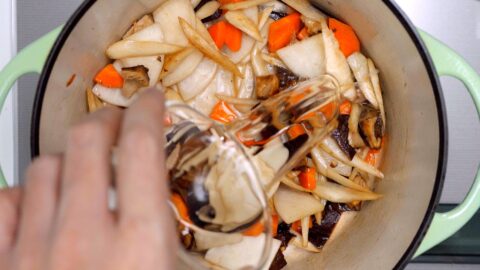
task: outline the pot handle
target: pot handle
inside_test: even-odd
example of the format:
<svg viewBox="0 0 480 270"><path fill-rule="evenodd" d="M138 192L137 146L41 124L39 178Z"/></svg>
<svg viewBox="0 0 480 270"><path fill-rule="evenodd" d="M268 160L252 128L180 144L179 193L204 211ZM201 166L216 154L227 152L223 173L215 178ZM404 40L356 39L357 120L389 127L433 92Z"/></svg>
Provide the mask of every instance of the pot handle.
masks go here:
<svg viewBox="0 0 480 270"><path fill-rule="evenodd" d="M29 73L40 73L42 70L47 57L54 43L62 28L61 26L42 37L25 48L6 65L4 69L0 71L0 113L10 90L19 77ZM0 164L0 189L8 186Z"/></svg>
<svg viewBox="0 0 480 270"><path fill-rule="evenodd" d="M451 236L459 230L470 220L480 207L480 172L477 173L474 183L463 202L454 209L445 213L436 213L423 241L416 252L415 257L420 255ZM459 55L447 46L423 31L419 30L420 34L428 49L432 58L437 71L440 76L449 76L457 78L464 83L475 103L477 110L480 116L480 77L474 69Z"/></svg>

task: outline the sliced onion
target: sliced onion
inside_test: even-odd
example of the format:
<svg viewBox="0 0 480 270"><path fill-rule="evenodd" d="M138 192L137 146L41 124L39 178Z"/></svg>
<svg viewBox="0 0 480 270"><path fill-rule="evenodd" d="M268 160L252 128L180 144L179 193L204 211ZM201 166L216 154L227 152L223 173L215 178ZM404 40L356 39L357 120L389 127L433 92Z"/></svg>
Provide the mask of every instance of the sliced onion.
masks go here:
<svg viewBox="0 0 480 270"><path fill-rule="evenodd" d="M270 167L275 171L279 171L282 166L288 161L289 155L289 151L283 144L280 138L276 138L265 145L263 150L256 156L261 159Z"/></svg>
<svg viewBox="0 0 480 270"><path fill-rule="evenodd" d="M195 240L196 248L197 251L204 251L212 248L235 244L241 242L243 238L242 234L238 233L217 233L204 230L199 230L194 232L194 236Z"/></svg>
<svg viewBox="0 0 480 270"><path fill-rule="evenodd" d="M364 192L351 189L344 187L340 185L327 182L317 183L317 187L313 192L319 196L331 202L342 203L349 203L355 201L367 201L380 199L382 196L378 194L371 192Z"/></svg>
<svg viewBox="0 0 480 270"><path fill-rule="evenodd" d="M250 64L246 65L245 70L243 75L243 79L241 83L237 97L240 98L246 98L246 99L254 97L255 85L255 77L253 71L253 69Z"/></svg>
<svg viewBox="0 0 480 270"><path fill-rule="evenodd" d="M273 6L269 6L264 9L261 14L260 17L258 25L259 29L262 29L269 19L272 12L273 12L274 8ZM262 38L265 39L265 36L264 38L262 34Z"/></svg>
<svg viewBox="0 0 480 270"><path fill-rule="evenodd" d="M322 149L336 158L345 163L348 164L346 161L350 159L346 156L346 155L340 148L337 143L334 139L330 137L326 137L322 142L321 145Z"/></svg>
<svg viewBox="0 0 480 270"><path fill-rule="evenodd" d="M304 245L303 241L303 237L302 237L298 235L292 239L289 244L290 244L295 247L299 248L303 250L309 251L310 252L319 253L323 250L316 248L312 243L308 242L307 241L307 245ZM303 233L303 228L302 231Z"/></svg>
<svg viewBox="0 0 480 270"><path fill-rule="evenodd" d="M232 51L228 49L228 47L225 48L225 53L231 61L235 63L239 63L244 59L250 54L252 49L256 42L254 39L249 36L245 35L242 38L242 43L239 51L235 52Z"/></svg>
<svg viewBox="0 0 480 270"><path fill-rule="evenodd" d="M330 168L339 174L346 177L350 175L351 175L352 170L352 166L346 164L341 161L340 161L321 149L315 148L319 150L321 156L324 160L325 162L325 166L327 166L327 168Z"/></svg>
<svg viewBox="0 0 480 270"><path fill-rule="evenodd" d="M156 23L153 24L132 35L125 39L129 40L140 41L144 41L163 42L164 40L164 36L162 28L160 24Z"/></svg>
<svg viewBox="0 0 480 270"><path fill-rule="evenodd" d="M181 96L187 101L202 93L214 78L217 72L217 64L209 59L204 57L200 64L195 68L194 72L183 80L178 84Z"/></svg>
<svg viewBox="0 0 480 270"><path fill-rule="evenodd" d="M350 68L346 59L339 47L338 41L335 36L333 32L329 29L327 24L325 20L322 20L321 23L322 31L322 35L324 43L326 64L326 72L336 78L341 86L342 94L351 101L355 100L356 94L355 87L352 74L351 73Z"/></svg>
<svg viewBox="0 0 480 270"><path fill-rule="evenodd" d="M208 31L208 30L205 24L198 18L196 18L196 23L195 28L200 36L208 42L211 46L215 48L216 46L215 41L214 43L213 39Z"/></svg>
<svg viewBox="0 0 480 270"><path fill-rule="evenodd" d="M386 124L386 117L383 99L378 72L372 60L368 58L368 66L370 77L373 87L375 93L376 99L378 103L381 114L381 116L383 123L383 132L385 132Z"/></svg>
<svg viewBox="0 0 480 270"><path fill-rule="evenodd" d="M358 129L361 112L361 106L356 103L352 103L352 108L348 122L349 133L348 136L348 141L351 146L355 148L360 148L365 146L365 144L359 133Z"/></svg>
<svg viewBox="0 0 480 270"><path fill-rule="evenodd" d="M326 66L326 62L323 39L321 34L319 34L283 48L277 51L277 53L280 58L289 68L292 72L301 77L309 78L313 78L321 76L325 74Z"/></svg>
<svg viewBox="0 0 480 270"><path fill-rule="evenodd" d="M376 168L373 166L369 164L362 159L358 157L358 153L357 155L355 155L351 162L352 165L357 168L365 172L375 176L381 179L385 178L384 177L384 174Z"/></svg>
<svg viewBox="0 0 480 270"><path fill-rule="evenodd" d="M210 1L203 6L196 12L196 16L201 20L206 18L212 15L219 9L220 5L221 4L216 1Z"/></svg>
<svg viewBox="0 0 480 270"><path fill-rule="evenodd" d="M188 41L179 23L179 18L181 18L190 24L194 24L196 19L195 13L190 0L169 0L161 4L159 8L153 12L153 14L155 21L161 24L165 38L165 42L182 46L188 46Z"/></svg>
<svg viewBox="0 0 480 270"><path fill-rule="evenodd" d="M244 9L242 10L246 17L247 16L258 28L259 20L259 12L258 7L249 7L251 8Z"/></svg>
<svg viewBox="0 0 480 270"><path fill-rule="evenodd" d="M179 18L181 26L187 38L193 46L198 49L208 57L234 74L238 76L243 77L234 63L220 52L216 47L214 47L197 32L185 19Z"/></svg>
<svg viewBox="0 0 480 270"><path fill-rule="evenodd" d="M216 86L217 88L216 93L220 95L226 96L230 96L231 97L235 95L235 90L233 74L230 72L226 70L219 68L215 78L216 80Z"/></svg>
<svg viewBox="0 0 480 270"><path fill-rule="evenodd" d="M214 79L201 94L195 97L195 98L188 102L188 105L207 116L211 114L213 107L217 104L218 100L216 96L217 87L216 86L216 80Z"/></svg>
<svg viewBox="0 0 480 270"><path fill-rule="evenodd" d="M106 52L107 56L111 59L119 59L135 57L153 56L157 56L165 54L175 53L183 49L182 47L175 45L165 43L145 41L122 40L112 45L108 48Z"/></svg>
<svg viewBox="0 0 480 270"><path fill-rule="evenodd" d="M195 50L195 51L185 58L182 63L179 64L177 68L176 68L166 76L162 80L163 86L168 87L178 83L185 79L192 74L202 61L204 55L199 51Z"/></svg>
<svg viewBox="0 0 480 270"><path fill-rule="evenodd" d="M262 54L263 59L268 63L274 66L278 66L287 69L286 65L280 60L277 58L268 54L264 54L266 53Z"/></svg>
<svg viewBox="0 0 480 270"><path fill-rule="evenodd" d="M270 2L274 1L272 0L245 0L247 1L242 1L234 3L227 4L222 6L222 9L229 10L239 10L257 6Z"/></svg>
<svg viewBox="0 0 480 270"><path fill-rule="evenodd" d="M365 97L375 108L379 107L370 77L369 69L367 59L364 55L359 52L355 52L347 58L348 63L359 85L360 90Z"/></svg>
<svg viewBox="0 0 480 270"><path fill-rule="evenodd" d="M130 98L123 97L122 90L120 89L108 88L103 86L99 84L96 84L92 90L95 95L102 100L110 104L122 107L128 107L135 101L138 96L138 94L136 94Z"/></svg>
<svg viewBox="0 0 480 270"><path fill-rule="evenodd" d="M104 107L104 105L102 101L95 95L90 87L86 89L87 99L87 103L89 112L92 113L103 107Z"/></svg>
<svg viewBox="0 0 480 270"><path fill-rule="evenodd" d="M311 216L309 216L301 219L302 240L302 247L306 248L307 247L309 242L308 239L310 220Z"/></svg>
<svg viewBox="0 0 480 270"><path fill-rule="evenodd" d="M324 175L330 179L333 180L339 184L344 186L350 188L361 191L369 192L370 190L360 185L341 175L329 167L325 160L326 159L323 159L321 151L317 148L313 148L315 149L312 149L311 154L316 166L320 173Z"/></svg>
<svg viewBox="0 0 480 270"><path fill-rule="evenodd" d="M281 185L273 197L275 208L280 217L288 224L292 223L305 217L309 217L314 214L324 209L324 205L320 201L316 199L309 193L302 190L302 191L295 190L284 185Z"/></svg>
<svg viewBox="0 0 480 270"><path fill-rule="evenodd" d="M286 178L282 179L282 183L291 188L300 191L307 192L311 192L321 198L331 202L340 203L349 203L355 201L367 201L380 199L382 195L371 192L364 192L347 188L340 185L328 182L317 181L317 185L316 189L312 191L306 189L299 185L291 179Z"/></svg>
<svg viewBox="0 0 480 270"><path fill-rule="evenodd" d="M226 13L225 17L227 21L248 35L256 40L261 42L262 40L259 29L258 30L257 24L248 17L247 17L243 11L231 11L227 13ZM257 20L258 22L258 17Z"/></svg>
<svg viewBox="0 0 480 270"><path fill-rule="evenodd" d="M266 62L265 62L259 49L256 45L254 47L251 54L251 61L254 72L256 76L261 77L271 75L270 71L268 70Z"/></svg>
<svg viewBox="0 0 480 270"><path fill-rule="evenodd" d="M160 76L160 79L162 79L168 75L176 69L180 64L184 62L185 58L189 57L188 56L196 51L196 49L192 47L188 47L174 54L171 54L164 57L164 63L162 72Z"/></svg>
<svg viewBox="0 0 480 270"><path fill-rule="evenodd" d="M262 51L265 50L266 47L268 43L269 30L271 25L274 21L274 20L268 17L265 23L260 29L260 33L262 37L262 42L257 42L257 46L261 52Z"/></svg>
<svg viewBox="0 0 480 270"><path fill-rule="evenodd" d="M182 102L183 104L183 100L179 94L174 90L170 88L167 88L165 91L165 99L168 101L175 101Z"/></svg>
<svg viewBox="0 0 480 270"><path fill-rule="evenodd" d="M383 173L376 168L367 163L363 160L356 154L352 160L349 160L340 148L339 148L337 143L331 138L327 137L321 143L320 147L325 151L346 164L356 168L380 178L384 177Z"/></svg>
<svg viewBox="0 0 480 270"><path fill-rule="evenodd" d="M191 0L191 3L194 8L196 8L202 0Z"/></svg>
<svg viewBox="0 0 480 270"><path fill-rule="evenodd" d="M328 17L319 10L313 6L312 6L308 0L281 0L285 3L303 15L313 20L319 21L324 20Z"/></svg>
<svg viewBox="0 0 480 270"><path fill-rule="evenodd" d="M251 269L257 265L261 258L262 254L262 250L265 245L265 235L259 235L261 236L254 237L244 236L241 242L235 244L209 249L205 256L205 260L215 264L218 268L219 265L223 269ZM281 240L273 239L270 252L264 265L270 265L272 262L281 245Z"/></svg>

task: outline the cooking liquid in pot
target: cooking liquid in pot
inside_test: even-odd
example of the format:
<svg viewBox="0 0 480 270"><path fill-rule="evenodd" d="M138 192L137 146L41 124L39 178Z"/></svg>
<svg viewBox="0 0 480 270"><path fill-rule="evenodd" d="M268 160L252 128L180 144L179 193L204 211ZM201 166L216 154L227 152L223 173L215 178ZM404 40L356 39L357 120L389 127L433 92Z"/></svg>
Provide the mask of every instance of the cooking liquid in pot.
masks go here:
<svg viewBox="0 0 480 270"><path fill-rule="evenodd" d="M171 198L179 216L185 212L192 223L204 229L221 232L221 236L212 234L198 235L179 221L178 231L185 248L198 253L209 263L218 267L233 269L256 265L249 250L254 250L264 232L272 230L273 252L266 262L273 269L281 269L289 260L289 250L301 249L305 252L321 252L345 211L360 211L364 202L381 198L374 191L375 181L384 177L379 170L385 137L386 118L378 73L372 60L362 54L359 41L351 27L324 14L303 1L272 1L264 3L257 1L203 1L170 0L162 2L158 9L135 22L122 39L107 49L107 55L114 61L100 71L94 80L94 87L86 90L89 110L94 111L108 104L127 108L142 90L150 86L156 86L165 92L167 100L188 105L217 122L231 127L252 113L261 101L265 103L287 92L288 88L310 79L327 75L333 77L342 93L338 115L334 104L323 104L319 110L302 112L302 124L279 125L278 118L287 121L293 117L284 109L271 110L274 115L263 119L261 123L242 136L241 128L236 136L243 145L262 181L272 218L272 227L268 230L257 220L262 205L252 206L243 217L230 218L225 213L223 226L214 221L219 215L212 207L206 182L212 167L207 158L200 159L190 170L180 172L179 160L208 147L218 147L229 140L214 129L201 129L186 120L179 127L187 135L178 137L179 130L168 134L167 155L177 157L169 164L171 187L175 197ZM316 120L335 117L337 121L330 135L319 141L279 179L272 180L282 167L308 140L310 132L326 124ZM291 96L292 101L304 96ZM239 203L236 207L247 207Z"/></svg>

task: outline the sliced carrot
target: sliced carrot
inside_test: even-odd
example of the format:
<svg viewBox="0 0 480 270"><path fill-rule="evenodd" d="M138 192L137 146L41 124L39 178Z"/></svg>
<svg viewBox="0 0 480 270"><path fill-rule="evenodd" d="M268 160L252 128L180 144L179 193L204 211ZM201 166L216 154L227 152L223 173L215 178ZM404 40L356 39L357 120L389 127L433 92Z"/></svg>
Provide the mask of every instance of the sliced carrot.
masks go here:
<svg viewBox="0 0 480 270"><path fill-rule="evenodd" d="M95 77L95 82L109 88L122 88L124 83L124 80L120 73L116 70L113 64L109 64L100 71Z"/></svg>
<svg viewBox="0 0 480 270"><path fill-rule="evenodd" d="M240 50L242 42L242 38L243 34L242 31L237 28L231 24L227 23L225 43L231 51L236 52Z"/></svg>
<svg viewBox="0 0 480 270"><path fill-rule="evenodd" d="M241 141L245 146L249 147L258 146L262 146L268 143L273 138L269 138L264 140L259 141L253 140L245 141Z"/></svg>
<svg viewBox="0 0 480 270"><path fill-rule="evenodd" d="M218 2L222 5L230 4L231 3L235 3L243 1L244 0L219 0Z"/></svg>
<svg viewBox="0 0 480 270"><path fill-rule="evenodd" d="M352 27L333 18L329 18L328 21L329 28L334 32L335 36L339 43L340 48L344 55L347 57L356 52L360 51L360 42Z"/></svg>
<svg viewBox="0 0 480 270"><path fill-rule="evenodd" d="M301 233L301 222L299 219L297 222L296 220L293 224L292 222L291 228L293 231L297 231L295 232Z"/></svg>
<svg viewBox="0 0 480 270"><path fill-rule="evenodd" d="M245 236L257 236L263 233L264 229L264 226L262 222L257 222L245 231L241 233Z"/></svg>
<svg viewBox="0 0 480 270"><path fill-rule="evenodd" d="M213 109L212 113L210 114L210 118L225 124L233 121L238 117L235 113L224 100L217 103L217 104Z"/></svg>
<svg viewBox="0 0 480 270"><path fill-rule="evenodd" d="M280 49L286 46L295 38L297 34L300 30L301 24L301 18L299 13L294 13L279 20L272 23L269 29L269 35L268 40L269 52L275 52Z"/></svg>
<svg viewBox="0 0 480 270"><path fill-rule="evenodd" d="M279 222L279 219L278 215L272 215L272 235L274 238L277 234Z"/></svg>
<svg viewBox="0 0 480 270"><path fill-rule="evenodd" d="M295 221L291 226L291 229L299 233L301 233L302 230L301 229L302 225L301 227L301 220L297 220L299 221ZM309 228L312 228L313 226L312 218L310 216L309 221Z"/></svg>
<svg viewBox="0 0 480 270"><path fill-rule="evenodd" d="M371 165L374 166L376 165L376 156L380 150L370 149L367 154L365 158L365 162L366 162Z"/></svg>
<svg viewBox="0 0 480 270"><path fill-rule="evenodd" d="M209 27L208 30L218 49L221 49L224 45L226 41L227 27L228 27L226 22L225 21L221 21Z"/></svg>
<svg viewBox="0 0 480 270"><path fill-rule="evenodd" d="M299 180L302 187L309 190L314 190L316 187L317 173L315 168L305 168L299 175Z"/></svg>
<svg viewBox="0 0 480 270"><path fill-rule="evenodd" d="M340 106L339 110L341 115L350 115L352 108L352 103L350 101L346 100L340 105Z"/></svg>
<svg viewBox="0 0 480 270"><path fill-rule="evenodd" d="M173 121L172 123L172 119L170 115L166 115L165 117L164 115L164 126L168 127L172 125Z"/></svg>
<svg viewBox="0 0 480 270"><path fill-rule="evenodd" d="M331 103L329 103L319 110L325 115L325 117L328 119L330 119L334 117L335 105L332 101Z"/></svg>
<svg viewBox="0 0 480 270"><path fill-rule="evenodd" d="M297 35L297 39L301 41L302 40L303 40L309 37L308 30L305 26Z"/></svg>
<svg viewBox="0 0 480 270"><path fill-rule="evenodd" d="M186 221L191 222L190 218L188 214L188 209L185 203L179 194L175 193L174 192L171 196L171 200L172 202L175 206L181 218Z"/></svg>
<svg viewBox="0 0 480 270"><path fill-rule="evenodd" d="M290 139L292 140L306 133L304 126L300 124L294 124L287 132L287 133Z"/></svg>

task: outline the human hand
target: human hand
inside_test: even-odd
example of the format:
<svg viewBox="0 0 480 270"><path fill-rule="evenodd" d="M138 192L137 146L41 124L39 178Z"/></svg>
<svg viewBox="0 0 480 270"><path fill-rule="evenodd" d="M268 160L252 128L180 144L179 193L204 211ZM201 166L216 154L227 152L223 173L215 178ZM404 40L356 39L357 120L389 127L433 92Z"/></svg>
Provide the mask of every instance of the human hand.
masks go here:
<svg viewBox="0 0 480 270"><path fill-rule="evenodd" d="M0 269L30 270L45 269L104 269L108 270L135 269L173 269L176 258L177 240L173 221L167 201L169 196L164 158L163 112L164 108L162 95L158 91L149 90L126 112L113 108L103 109L89 116L69 131L66 152L61 156L43 156L33 162L26 174L25 188L0 191ZM114 180L117 193L117 211L111 211L108 207L108 194ZM111 152L114 145L118 145L117 157L118 163L114 171L111 166Z"/></svg>

